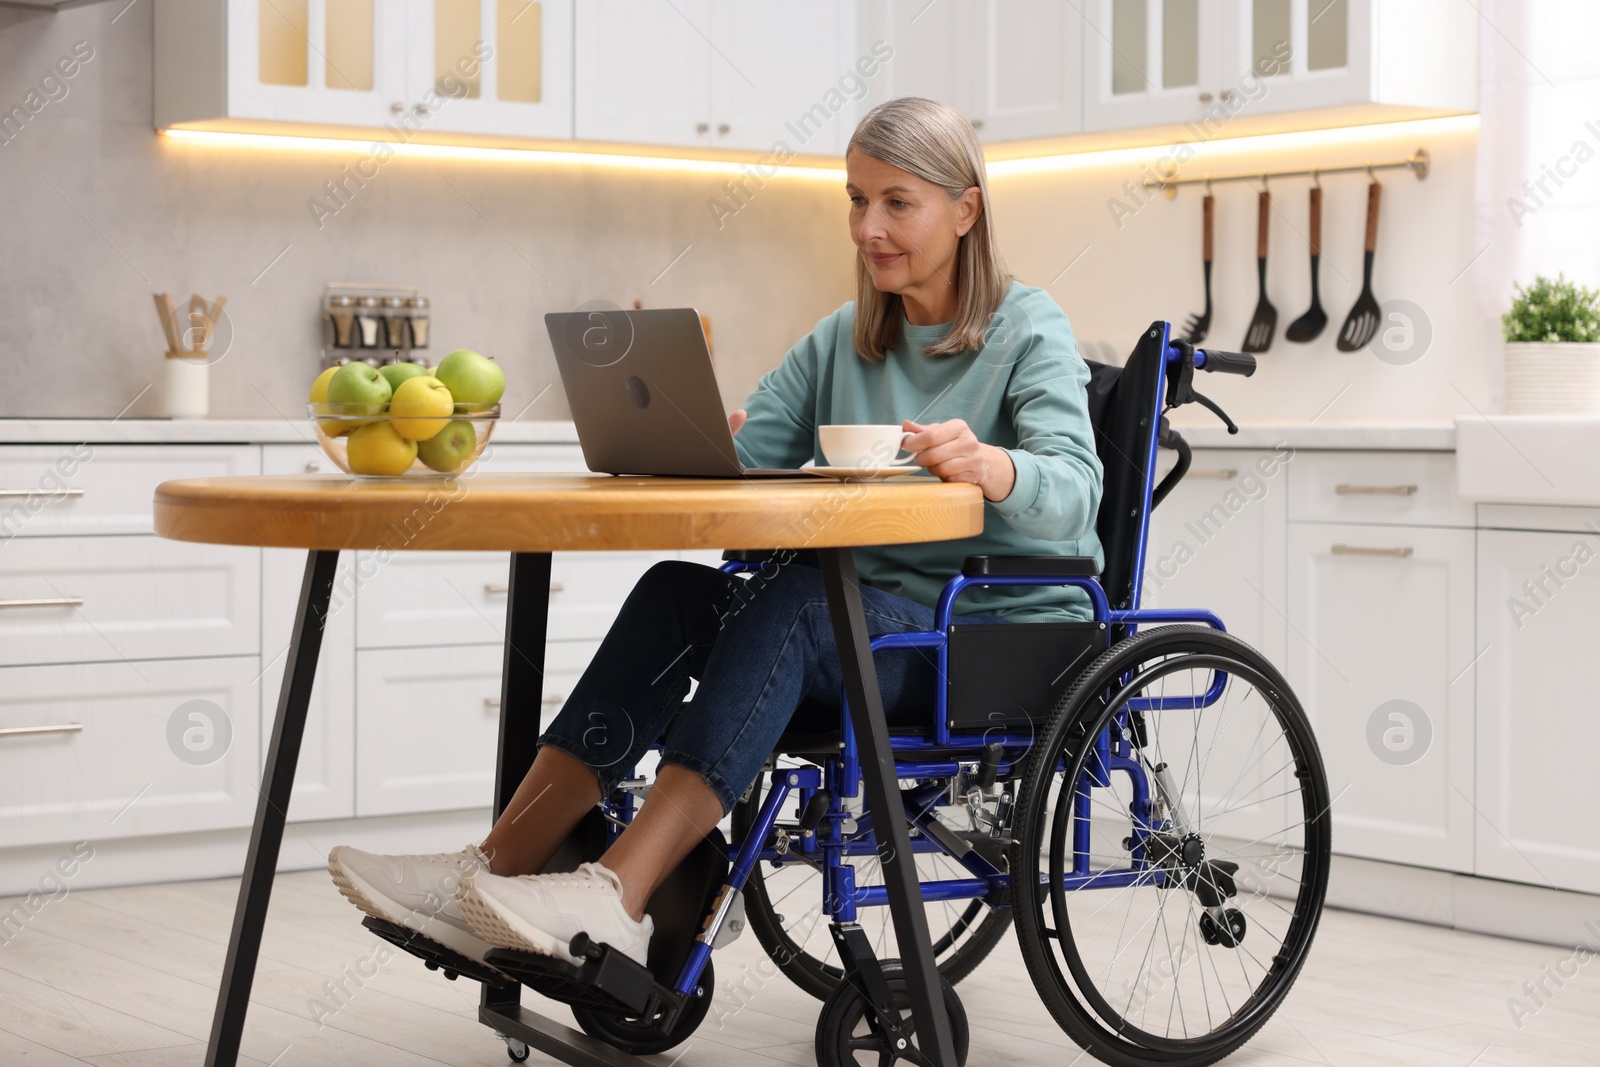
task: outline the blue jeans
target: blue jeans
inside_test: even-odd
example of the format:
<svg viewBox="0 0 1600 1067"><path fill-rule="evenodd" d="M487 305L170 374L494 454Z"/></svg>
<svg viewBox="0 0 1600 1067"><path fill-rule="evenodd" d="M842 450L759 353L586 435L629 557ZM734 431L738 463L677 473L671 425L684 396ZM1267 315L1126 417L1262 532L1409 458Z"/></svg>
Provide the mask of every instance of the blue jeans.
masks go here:
<svg viewBox="0 0 1600 1067"><path fill-rule="evenodd" d="M654 741L662 740L662 762L677 764L703 777L729 811L758 774L786 727L821 732L838 728L842 679L820 570L793 562L744 580L698 564L670 560L653 566L634 588L587 670L538 743L557 747L593 769L606 795ZM931 729L937 670L932 650L892 650L875 657L884 707L890 725ZM863 584L859 587L869 632L931 630L934 611L923 605ZM824 705L802 722L794 714L804 701ZM987 616L957 616L959 622L1002 622ZM683 705L692 677L700 682L692 701Z"/></svg>

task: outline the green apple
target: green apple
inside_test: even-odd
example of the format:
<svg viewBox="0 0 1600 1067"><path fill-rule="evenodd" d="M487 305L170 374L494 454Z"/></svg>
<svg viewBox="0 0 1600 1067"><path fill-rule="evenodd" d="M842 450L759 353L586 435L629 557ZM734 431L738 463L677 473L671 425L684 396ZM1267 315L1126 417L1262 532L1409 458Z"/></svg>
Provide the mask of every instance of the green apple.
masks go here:
<svg viewBox="0 0 1600 1067"><path fill-rule="evenodd" d="M477 446L477 436L473 422L465 420L454 420L429 439L418 443L417 456L430 469L446 473L457 472L469 462Z"/></svg>
<svg viewBox="0 0 1600 1067"><path fill-rule="evenodd" d="M457 350L444 357L432 375L444 384L456 402L477 405L491 405L499 402L504 392L505 382L503 371L493 360L470 350Z"/></svg>
<svg viewBox="0 0 1600 1067"><path fill-rule="evenodd" d="M351 362L339 367L327 384L327 400L332 414L380 416L392 395L392 387L376 368L363 362ZM346 419L342 424L353 429L373 421L369 419L362 421Z"/></svg>
<svg viewBox="0 0 1600 1067"><path fill-rule="evenodd" d="M423 375L408 378L397 387L391 400L389 411L391 424L401 436L414 441L427 441L445 428L454 410L454 402L448 389L433 376Z"/></svg>
<svg viewBox="0 0 1600 1067"><path fill-rule="evenodd" d="M384 365L378 368L379 373L387 380L392 389L397 391L402 383L410 378L430 374L429 370L420 364L405 362L397 362Z"/></svg>

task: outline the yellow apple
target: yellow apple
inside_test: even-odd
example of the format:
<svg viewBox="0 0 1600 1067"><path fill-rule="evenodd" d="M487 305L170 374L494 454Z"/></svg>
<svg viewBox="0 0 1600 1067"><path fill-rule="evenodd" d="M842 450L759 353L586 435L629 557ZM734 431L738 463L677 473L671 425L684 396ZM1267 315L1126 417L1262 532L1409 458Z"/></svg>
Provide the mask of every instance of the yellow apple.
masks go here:
<svg viewBox="0 0 1600 1067"><path fill-rule="evenodd" d="M340 367L336 365L327 368L318 375L311 387L309 397L310 403L322 403L327 401L328 382Z"/></svg>
<svg viewBox="0 0 1600 1067"><path fill-rule="evenodd" d="M347 448L347 462L352 473L375 475L401 476L416 460L417 444L399 435L388 422L374 422L359 427L350 433Z"/></svg>
<svg viewBox="0 0 1600 1067"><path fill-rule="evenodd" d="M389 408L392 426L399 435L413 441L426 441L434 436L447 425L454 410L454 402L448 389L438 379L428 375L418 375L407 378L395 389Z"/></svg>

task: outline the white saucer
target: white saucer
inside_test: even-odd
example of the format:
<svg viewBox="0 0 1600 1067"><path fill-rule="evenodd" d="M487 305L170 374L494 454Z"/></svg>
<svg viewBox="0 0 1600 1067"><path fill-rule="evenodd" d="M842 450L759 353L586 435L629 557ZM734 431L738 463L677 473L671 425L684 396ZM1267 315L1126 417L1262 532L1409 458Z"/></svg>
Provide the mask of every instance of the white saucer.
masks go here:
<svg viewBox="0 0 1600 1067"><path fill-rule="evenodd" d="M848 481L880 480L924 470L920 465L912 464L885 466L818 466L812 461L808 461L798 469L808 474Z"/></svg>

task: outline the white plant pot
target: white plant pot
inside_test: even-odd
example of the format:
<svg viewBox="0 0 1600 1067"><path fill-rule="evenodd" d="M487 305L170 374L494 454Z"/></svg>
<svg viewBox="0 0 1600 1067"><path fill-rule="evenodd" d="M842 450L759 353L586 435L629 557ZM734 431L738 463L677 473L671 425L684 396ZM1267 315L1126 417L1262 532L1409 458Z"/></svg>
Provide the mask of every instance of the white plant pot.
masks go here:
<svg viewBox="0 0 1600 1067"><path fill-rule="evenodd" d="M1505 402L1507 414L1600 414L1600 343L1519 343L1505 344Z"/></svg>

